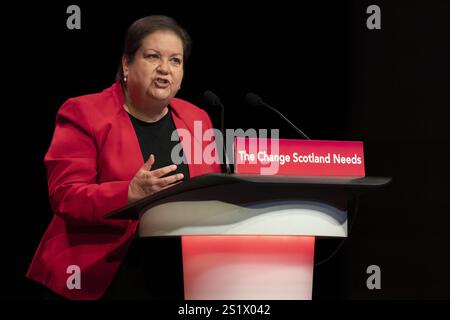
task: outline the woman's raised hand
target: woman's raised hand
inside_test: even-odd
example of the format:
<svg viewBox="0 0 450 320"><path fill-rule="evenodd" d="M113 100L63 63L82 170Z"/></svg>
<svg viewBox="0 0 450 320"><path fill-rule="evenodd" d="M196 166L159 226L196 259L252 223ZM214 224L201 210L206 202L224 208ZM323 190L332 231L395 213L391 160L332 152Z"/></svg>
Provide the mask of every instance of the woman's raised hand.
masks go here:
<svg viewBox="0 0 450 320"><path fill-rule="evenodd" d="M153 194L157 192L168 188L180 183L185 176L181 173L165 176L169 173L174 171L178 168L175 164L163 167L155 170L150 170L155 161L155 156L152 154L144 164L138 171L131 181L128 188L128 202L131 203Z"/></svg>

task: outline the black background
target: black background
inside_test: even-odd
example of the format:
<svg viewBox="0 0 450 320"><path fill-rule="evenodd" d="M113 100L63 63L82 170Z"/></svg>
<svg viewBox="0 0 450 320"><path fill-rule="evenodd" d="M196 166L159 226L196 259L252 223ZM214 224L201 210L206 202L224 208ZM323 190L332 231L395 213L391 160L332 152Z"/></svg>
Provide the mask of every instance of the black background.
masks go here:
<svg viewBox="0 0 450 320"><path fill-rule="evenodd" d="M3 10L10 20L2 21L4 95L2 118L5 201L8 205L2 211L2 270L2 294L14 299L38 299L38 289L23 277L41 238L51 218L43 158L51 140L57 110L67 98L100 91L114 82L126 29L135 19L152 14L165 14L173 17L188 30L194 41L192 58L187 62L184 83L178 96L207 109L217 125L216 111L202 106L202 94L207 88L217 93L227 107L226 125L230 128L281 128L281 138L297 138L295 133L268 111L246 107L242 99L247 91L253 91L275 106L313 139L364 141L367 176L393 176L393 183L385 189L364 196L361 200L358 216L351 233L340 251L327 263L317 267L314 276L313 299L450 299L450 252L448 235L450 222L449 179L449 155L450 137L448 130L450 99L450 4L446 1L306 1L295 3L280 1L265 4L239 1L181 3L177 2L156 3L130 0L120 4L82 1L18 3ZM381 7L382 30L368 30L366 9L372 3ZM81 30L68 30L66 9L72 3L81 7ZM381 268L381 290L368 290L366 268L373 263ZM339 240L322 240L317 243L316 261L326 258L338 244Z"/></svg>

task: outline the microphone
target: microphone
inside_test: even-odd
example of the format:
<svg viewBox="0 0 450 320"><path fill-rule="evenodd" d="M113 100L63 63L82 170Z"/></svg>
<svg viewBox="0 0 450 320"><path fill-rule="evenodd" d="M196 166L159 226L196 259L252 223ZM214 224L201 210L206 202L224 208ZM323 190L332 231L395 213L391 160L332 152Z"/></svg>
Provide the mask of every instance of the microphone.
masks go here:
<svg viewBox="0 0 450 320"><path fill-rule="evenodd" d="M203 96L203 100L208 104L212 106L219 107L221 111L220 114L221 126L220 130L222 134L222 151L224 156L220 159L224 162L226 173L228 174L232 173L232 171L229 164L227 155L226 150L225 140L226 138L225 131L224 118L225 110L224 106L221 102L219 97L211 91L210 90L206 90Z"/></svg>
<svg viewBox="0 0 450 320"><path fill-rule="evenodd" d="M296 131L303 137L308 140L310 140L310 138L302 131L290 121L279 111L273 107L264 102L261 97L253 93L248 93L245 97L245 99L246 103L254 107L259 107L263 106L275 112L276 113L283 119Z"/></svg>

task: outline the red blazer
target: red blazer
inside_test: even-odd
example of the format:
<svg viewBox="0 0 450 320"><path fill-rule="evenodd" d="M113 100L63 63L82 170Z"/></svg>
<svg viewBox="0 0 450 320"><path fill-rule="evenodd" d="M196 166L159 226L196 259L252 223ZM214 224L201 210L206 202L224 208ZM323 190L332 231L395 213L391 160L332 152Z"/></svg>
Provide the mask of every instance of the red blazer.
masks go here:
<svg viewBox="0 0 450 320"><path fill-rule="evenodd" d="M44 160L47 169L49 197L54 216L40 243L27 273L27 277L41 283L57 293L71 299L98 299L104 294L112 280L125 254L137 226L137 221L122 221L104 220L103 215L128 204L128 186L131 180L144 162L137 137L127 112L123 108L124 98L120 84L118 82L102 92L70 99L63 104L56 117L56 126L51 144ZM203 131L212 127L210 119L205 111L183 100L173 99L170 103L169 109L177 129L185 129L194 134L194 120L202 121ZM191 178L205 173L220 172L220 164L207 165L208 164L188 164ZM68 289L66 283L73 271L67 270L70 265L80 266L81 274L81 289ZM203 148L209 143L191 138L191 153L196 146ZM182 140L183 150L187 153L188 144Z"/></svg>

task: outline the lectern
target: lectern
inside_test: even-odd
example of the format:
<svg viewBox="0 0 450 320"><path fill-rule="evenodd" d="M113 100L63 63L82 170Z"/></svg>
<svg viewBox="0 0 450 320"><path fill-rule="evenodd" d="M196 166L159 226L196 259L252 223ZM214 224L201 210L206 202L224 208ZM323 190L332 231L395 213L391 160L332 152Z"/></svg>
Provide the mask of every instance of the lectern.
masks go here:
<svg viewBox="0 0 450 320"><path fill-rule="evenodd" d="M182 237L182 248L185 300L246 299L250 300L295 299L312 299L312 294L315 238L324 237L347 237L347 201L389 183L390 178L363 177L359 178L329 177L269 176L246 174L206 174L153 195L107 215L110 219L140 219L138 237L150 237L173 236Z"/></svg>

